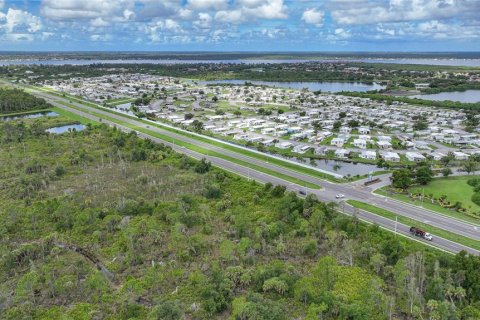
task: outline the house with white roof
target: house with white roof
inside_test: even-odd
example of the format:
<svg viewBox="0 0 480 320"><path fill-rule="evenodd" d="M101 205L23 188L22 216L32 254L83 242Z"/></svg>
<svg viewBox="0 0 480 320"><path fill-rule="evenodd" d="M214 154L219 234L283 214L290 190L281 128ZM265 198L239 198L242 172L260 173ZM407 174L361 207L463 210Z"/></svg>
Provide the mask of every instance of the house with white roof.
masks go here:
<svg viewBox="0 0 480 320"><path fill-rule="evenodd" d="M456 160L467 160L469 156L468 154L462 152L456 151L458 152L453 152L453 154Z"/></svg>
<svg viewBox="0 0 480 320"><path fill-rule="evenodd" d="M382 140L378 141L376 143L379 148L385 150L390 149L392 148L392 144L388 141Z"/></svg>
<svg viewBox="0 0 480 320"><path fill-rule="evenodd" d="M393 152L386 152L381 155L381 156L385 161L396 162L400 162L400 157L397 153Z"/></svg>
<svg viewBox="0 0 480 320"><path fill-rule="evenodd" d="M371 160L375 160L377 157L377 155L375 151L370 151L366 150L368 151L362 151L360 155L360 158L365 159Z"/></svg>
<svg viewBox="0 0 480 320"><path fill-rule="evenodd" d="M333 146L342 147L344 145L345 141L345 139L341 138L336 137L338 138L333 138L331 141L331 145Z"/></svg>
<svg viewBox="0 0 480 320"><path fill-rule="evenodd" d="M287 149L292 147L294 145L290 142L286 141L281 141L283 142L278 142L280 143L275 144L275 148L276 147L280 149Z"/></svg>
<svg viewBox="0 0 480 320"><path fill-rule="evenodd" d="M354 139L353 144L354 146L358 148L365 149L367 148L367 141L363 139Z"/></svg>
<svg viewBox="0 0 480 320"><path fill-rule="evenodd" d="M418 153L414 152L406 152L405 157L410 161L416 162L420 162L425 160L425 157L422 155Z"/></svg>
<svg viewBox="0 0 480 320"><path fill-rule="evenodd" d="M440 152L435 152L429 155L431 156L433 160L438 161L444 157L446 156L446 155Z"/></svg>
<svg viewBox="0 0 480 320"><path fill-rule="evenodd" d="M359 134L370 134L371 132L370 128L366 127L359 127L358 130Z"/></svg>
<svg viewBox="0 0 480 320"><path fill-rule="evenodd" d="M349 154L350 156L350 151L346 149L337 149L335 152L335 157L340 158L348 158Z"/></svg>

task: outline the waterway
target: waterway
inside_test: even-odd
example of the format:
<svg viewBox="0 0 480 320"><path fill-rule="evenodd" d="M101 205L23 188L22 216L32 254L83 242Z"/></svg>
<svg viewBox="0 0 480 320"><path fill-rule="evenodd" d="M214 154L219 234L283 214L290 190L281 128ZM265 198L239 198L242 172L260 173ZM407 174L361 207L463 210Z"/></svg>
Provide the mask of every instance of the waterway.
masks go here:
<svg viewBox="0 0 480 320"><path fill-rule="evenodd" d="M480 90L468 90L460 92L461 91L444 92L433 94L426 94L410 96L410 97L428 100L441 101L446 101L446 100L462 102L463 103L473 103L480 102Z"/></svg>
<svg viewBox="0 0 480 320"><path fill-rule="evenodd" d="M432 58L426 59L410 59L394 58L388 59L370 58L372 59L365 58L363 59L248 59L226 60L179 60L171 59L124 59L106 60L98 59L94 60L70 59L22 59L0 60L0 66L19 65L78 65L103 64L196 64L200 63L235 64L266 64L293 63L316 62L331 63L354 62L379 63L398 64L418 64L429 65L452 66L459 66L480 67L480 59L436 59Z"/></svg>
<svg viewBox="0 0 480 320"><path fill-rule="evenodd" d="M274 87L293 89L299 90L306 88L311 91L334 92L349 91L364 92L372 90L378 90L383 89L386 87L376 83L370 84L355 82L284 82L262 81L252 81L235 79L231 80L224 80L202 81L197 82L201 85L218 84L223 84L244 85L246 81L255 85L263 86L262 85Z"/></svg>

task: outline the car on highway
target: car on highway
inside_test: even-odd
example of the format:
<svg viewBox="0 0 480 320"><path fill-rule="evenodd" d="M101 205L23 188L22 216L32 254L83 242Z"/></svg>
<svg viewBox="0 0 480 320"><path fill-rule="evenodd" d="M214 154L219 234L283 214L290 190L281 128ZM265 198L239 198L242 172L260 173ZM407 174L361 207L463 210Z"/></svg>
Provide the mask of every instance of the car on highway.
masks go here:
<svg viewBox="0 0 480 320"><path fill-rule="evenodd" d="M299 193L301 195L306 195L306 192L302 190L300 190Z"/></svg>
<svg viewBox="0 0 480 320"><path fill-rule="evenodd" d="M433 240L433 236L429 233L416 227L412 226L411 228L410 226L410 233L415 236L423 238L428 241L432 241Z"/></svg>
<svg viewBox="0 0 480 320"><path fill-rule="evenodd" d="M345 197L346 196L342 194L338 194L334 197L337 199L341 199Z"/></svg>

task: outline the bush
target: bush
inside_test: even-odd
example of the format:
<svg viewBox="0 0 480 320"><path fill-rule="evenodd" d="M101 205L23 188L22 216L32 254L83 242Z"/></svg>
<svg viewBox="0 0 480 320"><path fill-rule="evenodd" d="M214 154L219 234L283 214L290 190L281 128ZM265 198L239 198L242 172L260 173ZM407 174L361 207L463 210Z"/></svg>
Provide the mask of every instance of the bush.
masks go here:
<svg viewBox="0 0 480 320"><path fill-rule="evenodd" d="M480 192L477 192L473 194L471 198L471 201L480 206Z"/></svg>

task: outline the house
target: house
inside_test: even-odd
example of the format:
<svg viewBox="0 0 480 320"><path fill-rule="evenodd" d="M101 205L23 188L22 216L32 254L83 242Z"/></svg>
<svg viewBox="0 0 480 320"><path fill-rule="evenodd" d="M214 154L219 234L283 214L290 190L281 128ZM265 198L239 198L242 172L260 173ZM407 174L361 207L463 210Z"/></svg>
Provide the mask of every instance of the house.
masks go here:
<svg viewBox="0 0 480 320"><path fill-rule="evenodd" d="M311 146L307 145L298 145L294 147L292 151L298 153L303 154L312 148Z"/></svg>
<svg viewBox="0 0 480 320"><path fill-rule="evenodd" d="M261 134L267 135L275 133L276 129L275 131L275 128L270 128L271 127L267 128L263 128L261 131Z"/></svg>
<svg viewBox="0 0 480 320"><path fill-rule="evenodd" d="M345 134L349 134L352 130L352 128L343 126L343 128L342 126L339 130L339 132Z"/></svg>
<svg viewBox="0 0 480 320"><path fill-rule="evenodd" d="M354 146L358 148L365 149L367 148L367 141L363 139L354 139L353 144Z"/></svg>
<svg viewBox="0 0 480 320"><path fill-rule="evenodd" d="M468 154L461 152L453 152L453 154L456 160L467 160L469 156Z"/></svg>
<svg viewBox="0 0 480 320"><path fill-rule="evenodd" d="M342 147L344 145L345 141L343 138L333 138L331 141L331 145L333 146Z"/></svg>
<svg viewBox="0 0 480 320"><path fill-rule="evenodd" d="M431 156L433 160L438 161L444 157L445 157L445 154L438 152L434 152L436 153L432 153Z"/></svg>
<svg viewBox="0 0 480 320"><path fill-rule="evenodd" d="M422 155L418 153L414 152L406 152L405 157L410 161L416 162L420 162L425 160L425 157Z"/></svg>
<svg viewBox="0 0 480 320"><path fill-rule="evenodd" d="M371 160L375 160L377 157L377 155L375 151L362 151L360 155L360 158L365 159Z"/></svg>
<svg viewBox="0 0 480 320"><path fill-rule="evenodd" d="M275 147L279 148L280 149L287 149L292 147L293 145L292 143L287 141L282 141L284 142L280 142L276 144L275 143Z"/></svg>
<svg viewBox="0 0 480 320"><path fill-rule="evenodd" d="M379 141L386 141L391 142L392 138L389 136L379 136L377 137Z"/></svg>
<svg viewBox="0 0 480 320"><path fill-rule="evenodd" d="M366 127L359 127L358 129L358 133L361 134L370 134L371 132L370 128Z"/></svg>
<svg viewBox="0 0 480 320"><path fill-rule="evenodd" d="M335 157L340 158L348 158L349 154L350 156L350 151L345 149L337 149L335 152Z"/></svg>
<svg viewBox="0 0 480 320"><path fill-rule="evenodd" d="M392 148L392 144L389 141L381 140L376 143L379 148L385 150L390 149Z"/></svg>
<svg viewBox="0 0 480 320"><path fill-rule="evenodd" d="M385 161L396 162L400 162L400 157L397 153L393 152L385 152L382 156L382 157Z"/></svg>
<svg viewBox="0 0 480 320"><path fill-rule="evenodd" d="M274 139L265 139L265 140L258 142L262 145L266 147L273 146L274 144Z"/></svg>
<svg viewBox="0 0 480 320"><path fill-rule="evenodd" d="M314 153L317 155L325 155L327 150L327 148L323 146L321 147L319 147L315 148Z"/></svg>
<svg viewBox="0 0 480 320"><path fill-rule="evenodd" d="M414 144L415 144L415 148L423 150L429 150L430 148L427 142L423 141L415 141Z"/></svg>

